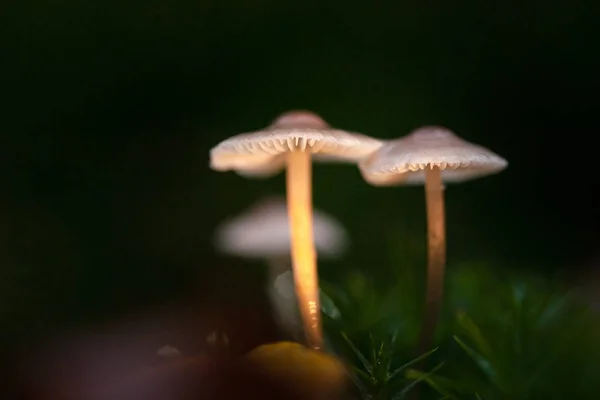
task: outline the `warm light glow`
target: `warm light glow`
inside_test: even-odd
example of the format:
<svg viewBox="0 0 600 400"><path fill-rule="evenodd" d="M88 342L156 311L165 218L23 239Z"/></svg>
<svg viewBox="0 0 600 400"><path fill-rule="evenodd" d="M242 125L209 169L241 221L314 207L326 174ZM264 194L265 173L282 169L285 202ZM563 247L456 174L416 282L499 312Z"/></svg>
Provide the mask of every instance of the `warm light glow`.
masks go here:
<svg viewBox="0 0 600 400"><path fill-rule="evenodd" d="M291 252L297 298L306 335L309 346L315 349L320 349L323 341L319 301L319 289L316 256L313 233L312 192L312 166L311 153L304 151L291 151L288 156L287 177L287 197L291 239Z"/></svg>
<svg viewBox="0 0 600 400"><path fill-rule="evenodd" d="M428 258L426 303L424 319L421 330L420 351L423 353L430 350L439 316L443 298L446 255L445 219L444 198L444 186L442 181L440 167L434 166L425 170L425 187L428 233Z"/></svg>

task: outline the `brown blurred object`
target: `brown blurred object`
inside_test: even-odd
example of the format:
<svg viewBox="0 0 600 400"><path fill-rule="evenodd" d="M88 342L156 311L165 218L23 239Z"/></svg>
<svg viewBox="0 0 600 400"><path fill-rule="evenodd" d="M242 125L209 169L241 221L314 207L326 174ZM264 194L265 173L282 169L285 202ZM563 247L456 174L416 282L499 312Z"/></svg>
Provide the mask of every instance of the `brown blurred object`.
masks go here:
<svg viewBox="0 0 600 400"><path fill-rule="evenodd" d="M348 372L343 363L333 357L322 352L313 350L293 342L281 342L273 344L263 345L254 350L244 358L243 364L260 376L282 382L288 382L299 397L303 399L328 399L332 400L341 398L346 391L348 382Z"/></svg>
<svg viewBox="0 0 600 400"><path fill-rule="evenodd" d="M291 342L281 342L274 344L260 346L242 358L231 359L217 356L178 357L156 366L123 374L117 382L107 382L103 385L92 387L79 380L75 371L70 385L55 386L53 391L38 390L35 398L46 400L150 400L236 399L245 398L251 399L328 400L340 399L345 392L347 378L345 366L333 357Z"/></svg>
<svg viewBox="0 0 600 400"><path fill-rule="evenodd" d="M269 313L264 313L263 299L248 295L245 302L232 298L221 298L210 304L187 298L157 309L136 311L69 332L63 330L54 337L25 349L12 351L10 365L15 377L10 383L20 388L24 395L18 398L36 400L170 400L187 399L188 393L201 393L214 390L219 381L246 376L229 365L228 360L235 359L262 344L277 341L279 335ZM156 353L166 345L175 347L183 355L172 357L163 357Z"/></svg>

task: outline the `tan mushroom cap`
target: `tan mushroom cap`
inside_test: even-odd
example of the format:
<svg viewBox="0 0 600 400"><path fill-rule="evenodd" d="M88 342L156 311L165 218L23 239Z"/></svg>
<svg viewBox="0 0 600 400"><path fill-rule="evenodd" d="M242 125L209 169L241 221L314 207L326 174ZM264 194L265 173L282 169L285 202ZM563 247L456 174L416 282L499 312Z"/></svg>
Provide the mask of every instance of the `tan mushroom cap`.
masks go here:
<svg viewBox="0 0 600 400"><path fill-rule="evenodd" d="M361 162L359 166L362 175L367 182L376 186L381 186L421 184L425 181L425 168L440 167L443 181L449 183L457 183L500 172L508 166L507 161L484 147L470 143L462 139L446 128L435 126L428 126L417 129L403 138L389 141L369 157Z"/></svg>
<svg viewBox="0 0 600 400"><path fill-rule="evenodd" d="M243 175L255 177L268 177L281 171L285 166L285 154L294 151L307 151L316 155L330 156L334 160L357 162L371 154L382 145L381 141L364 135L331 128L320 116L308 111L292 111L279 116L270 126L262 130L237 135L222 142L212 149L210 153L210 167L219 171L235 171Z"/></svg>

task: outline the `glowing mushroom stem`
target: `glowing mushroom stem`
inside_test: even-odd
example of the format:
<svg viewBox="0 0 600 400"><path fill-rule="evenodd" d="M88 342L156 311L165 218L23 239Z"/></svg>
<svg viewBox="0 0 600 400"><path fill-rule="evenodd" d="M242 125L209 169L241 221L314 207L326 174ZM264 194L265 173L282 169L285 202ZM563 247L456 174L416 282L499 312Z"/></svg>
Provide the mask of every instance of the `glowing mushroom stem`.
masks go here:
<svg viewBox="0 0 600 400"><path fill-rule="evenodd" d="M290 226L292 263L297 297L308 345L315 349L320 349L323 341L322 332L320 310L318 276L316 260L316 252L313 237L312 184L311 180L312 170L311 153L306 151L293 151L288 154L287 177L286 175L288 209Z"/></svg>
<svg viewBox="0 0 600 400"><path fill-rule="evenodd" d="M421 352L429 351L432 342L440 312L443 297L446 254L445 216L444 197L444 186L442 182L440 167L432 166L425 170L425 187L428 235L428 259L426 304L419 348Z"/></svg>

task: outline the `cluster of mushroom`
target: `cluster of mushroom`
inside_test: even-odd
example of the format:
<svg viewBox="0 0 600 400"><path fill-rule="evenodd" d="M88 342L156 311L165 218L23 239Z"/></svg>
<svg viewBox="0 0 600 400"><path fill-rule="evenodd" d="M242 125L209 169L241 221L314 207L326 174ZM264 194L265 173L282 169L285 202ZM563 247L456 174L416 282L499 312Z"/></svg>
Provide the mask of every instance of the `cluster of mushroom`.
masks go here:
<svg viewBox="0 0 600 400"><path fill-rule="evenodd" d="M464 141L447 129L435 126L423 127L399 139L381 140L360 134L332 128L316 114L306 111L293 111L281 115L268 127L258 131L237 135L218 144L210 153L210 167L218 171L233 171L246 177L267 178L286 169L287 208L293 277L300 314L308 345L315 349L322 348L323 339L320 315L319 290L315 243L314 214L312 203L312 161L342 161L357 164L365 181L375 186L425 184L428 228L428 255L426 312L422 332L422 346L426 347L435 326L442 298L446 257L444 202L444 182L459 182L499 172L507 166L506 160L484 148Z"/></svg>
<svg viewBox="0 0 600 400"><path fill-rule="evenodd" d="M225 221L217 228L215 236L215 246L222 253L241 257L264 260L268 266L269 279L267 289L276 319L281 329L296 340L303 341L304 331L299 318L294 286L293 271L290 264L290 243L291 239L288 214L285 198L272 196L259 200L240 215L235 216ZM335 218L319 210L313 209L313 231L314 243L318 258L332 259L341 256L348 246L349 239L345 229Z"/></svg>

